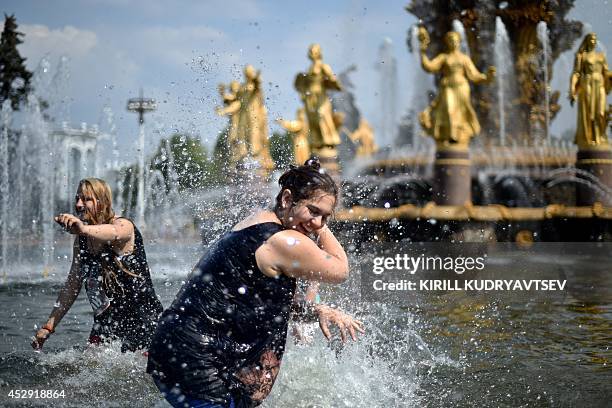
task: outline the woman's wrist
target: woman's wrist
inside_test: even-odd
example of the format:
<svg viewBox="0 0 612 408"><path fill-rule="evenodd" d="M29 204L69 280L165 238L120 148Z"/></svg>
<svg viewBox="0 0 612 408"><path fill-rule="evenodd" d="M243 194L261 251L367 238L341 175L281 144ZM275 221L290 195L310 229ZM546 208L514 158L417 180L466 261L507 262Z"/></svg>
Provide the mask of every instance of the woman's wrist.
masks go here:
<svg viewBox="0 0 612 408"><path fill-rule="evenodd" d="M316 304L305 300L301 300L293 303L292 308L293 317L295 320L308 323L317 321L319 316L319 310Z"/></svg>
<svg viewBox="0 0 612 408"><path fill-rule="evenodd" d="M320 228L315 231L316 236L319 237L323 234L329 231L330 231L328 226L326 225L324 225L324 226Z"/></svg>
<svg viewBox="0 0 612 408"><path fill-rule="evenodd" d="M55 331L52 324L48 323L46 323L40 328L46 330L51 334L53 334Z"/></svg>
<svg viewBox="0 0 612 408"><path fill-rule="evenodd" d="M327 304L315 304L313 307L313 309L314 313L318 316L322 313L326 311L333 310L337 309L336 308L335 306Z"/></svg>
<svg viewBox="0 0 612 408"><path fill-rule="evenodd" d="M325 305L321 304L318 304L313 307L314 314L318 317L317 318L318 320L322 312L324 312L325 308Z"/></svg>

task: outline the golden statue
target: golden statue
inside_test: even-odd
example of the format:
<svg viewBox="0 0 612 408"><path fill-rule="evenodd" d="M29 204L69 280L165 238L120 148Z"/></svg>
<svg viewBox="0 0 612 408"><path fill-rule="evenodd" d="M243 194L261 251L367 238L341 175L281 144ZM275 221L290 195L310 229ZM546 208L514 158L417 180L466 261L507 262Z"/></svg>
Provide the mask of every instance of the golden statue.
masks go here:
<svg viewBox="0 0 612 408"><path fill-rule="evenodd" d="M248 156L258 161L263 170L271 170L274 166L269 150L267 114L262 93L260 74L252 65L247 65L244 70L245 80L236 93L224 94L225 107L216 111L221 115L231 115L231 125L228 139L232 160L237 162Z"/></svg>
<svg viewBox="0 0 612 408"><path fill-rule="evenodd" d="M223 101L224 106L216 109L217 113L222 116L230 116L227 138L226 142L228 147L230 164L234 166L246 157L248 153L247 142L238 138L239 114L241 104L237 97L240 90L240 83L237 81L231 81L228 87L229 91L226 92L226 84L219 84L218 89Z"/></svg>
<svg viewBox="0 0 612 408"><path fill-rule="evenodd" d="M370 125L365 119L361 119L359 125L355 131L349 134L349 138L357 145L356 157L368 157L374 154L378 149L377 145L375 143L373 128Z"/></svg>
<svg viewBox="0 0 612 408"><path fill-rule="evenodd" d="M329 65L322 62L321 48L319 44L310 45L308 56L312 63L307 72L298 74L295 80L295 88L299 92L304 103L306 116L308 121L309 135L309 143L314 153L323 156L336 155L336 146L340 144L340 138L333 120L332 105L327 95L327 90L342 90L341 85Z"/></svg>
<svg viewBox="0 0 612 408"><path fill-rule="evenodd" d="M610 75L605 54L601 52L596 52L597 38L595 32L586 35L576 54L574 68L570 80L570 90L569 94L570 102L573 106L574 101L578 100L578 114L575 140L578 147L582 149L608 145L606 131L608 118L606 97L610 90Z"/></svg>
<svg viewBox="0 0 612 408"><path fill-rule="evenodd" d="M281 119L277 119L277 123L291 134L293 143L294 155L294 160L297 165L303 165L310 157L310 149L308 141L308 124L304 108L300 108L297 112L295 120L290 121Z"/></svg>
<svg viewBox="0 0 612 408"><path fill-rule="evenodd" d="M269 150L268 126L267 117L267 110L265 106L261 84L260 72L256 71L252 65L247 65L244 70L245 82L242 86L239 94L239 98L241 105L238 130L238 137L248 141L249 152L250 156L258 160L263 168L268 170L274 167Z"/></svg>
<svg viewBox="0 0 612 408"><path fill-rule="evenodd" d="M467 148L472 136L479 134L480 130L480 125L470 99L470 81L476 84L492 82L495 75L495 67L489 67L486 74L480 73L473 63L470 57L460 51L460 37L458 33L451 31L445 35L446 52L441 53L431 60L427 57L426 52L430 42L429 36L425 28L421 27L418 34L420 45L421 64L424 70L431 73L441 72L442 76L439 87L439 93L426 110L419 115L421 125L429 135L433 137L438 147L454 145L458 147Z"/></svg>

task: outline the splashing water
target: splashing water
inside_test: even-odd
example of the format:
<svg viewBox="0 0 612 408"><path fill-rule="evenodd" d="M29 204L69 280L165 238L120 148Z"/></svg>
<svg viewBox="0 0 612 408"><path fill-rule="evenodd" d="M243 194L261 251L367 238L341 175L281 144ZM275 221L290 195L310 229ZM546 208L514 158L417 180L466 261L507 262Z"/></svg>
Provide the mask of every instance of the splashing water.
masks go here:
<svg viewBox="0 0 612 408"><path fill-rule="evenodd" d="M379 80L380 86L380 90L379 97L381 102L380 125L381 134L378 140L381 145L387 145L391 143L395 137L397 110L398 101L397 94L397 62L393 52L393 45L391 39L385 38L383 42L379 47L378 56L379 62L376 66L380 74Z"/></svg>
<svg viewBox="0 0 612 408"><path fill-rule="evenodd" d="M413 91L411 109L414 113L414 117L412 121L412 127L414 148L418 153L429 148L432 144L429 139L422 136L420 124L417 117L419 113L425 109L428 104L428 94L433 80L425 73L421 67L420 55L418 51L420 46L418 38L418 28L416 25L411 28L410 34L410 38L413 55L414 77L410 83L413 85Z"/></svg>
<svg viewBox="0 0 612 408"><path fill-rule="evenodd" d="M9 98L2 105L1 117L0 150L0 185L0 251L0 256L1 260L0 267L0 279L5 280L7 275L8 259L8 250L7 246L8 242L8 223L9 183L9 153L8 149L9 143L9 129L12 111Z"/></svg>
<svg viewBox="0 0 612 408"><path fill-rule="evenodd" d="M359 273L353 273L348 283L339 287L322 287L323 301L335 303L365 323L366 334L342 347L336 338L329 346L315 325L312 345L295 344L291 335L277 382L264 407L315 407L472 406L558 405L563 401L573 405L598 406L609 381L602 375L608 364L606 336L612 311L609 301L586 307L576 300L569 299L567 303L536 305L495 300L483 295L435 294L416 305L403 307L359 301ZM69 247L57 249L56 271L47 279L30 279L25 271L13 274L7 285L0 286L0 327L0 388L65 389L67 398L52 402L57 406L93 405L108 406L167 406L144 370L145 358L139 353L120 353L120 344L98 347L83 347L92 324L91 308L85 297L79 297L41 353L33 353L28 343L37 325L47 316L70 264ZM156 290L165 306L169 305L201 251L195 243L190 247L180 244L169 246L155 243L146 246ZM583 284L577 286L581 265L579 259L561 255L560 259L575 285L570 296L593 296L593 279L590 274L582 277ZM528 258L531 273L547 268L557 273L549 255ZM612 283L607 272L608 259L601 259L600 293ZM516 272L516 260L500 258L498 264L510 273ZM357 255L350 254L351 263L357 262ZM595 259L591 257L584 261L593 266ZM568 371L568 360L574 368Z"/></svg>
<svg viewBox="0 0 612 408"><path fill-rule="evenodd" d="M29 95L26 110L30 118L26 127L28 135L31 137L31 141L37 149L36 155L38 164L37 175L34 181L38 186L39 196L38 196L40 212L39 213L39 229L42 233L43 267L43 275L48 273L51 265L51 259L53 255L53 238L54 234L52 222L53 216L53 204L54 194L53 187L55 183L54 173L52 163L54 159L54 155L49 138L49 132L45 121L41 113L38 96L33 95Z"/></svg>
<svg viewBox="0 0 612 408"><path fill-rule="evenodd" d="M545 21L540 21L537 26L537 36L542 48L542 69L544 80L544 104L545 124L544 135L547 140L549 136L550 114L550 89L549 82L550 48L550 43L548 27Z"/></svg>
<svg viewBox="0 0 612 408"><path fill-rule="evenodd" d="M515 80L514 64L508 62L513 60L508 34L504 24L500 17L496 17L496 32L494 48L495 65L497 69L496 81L497 83L497 97L499 121L499 133L500 145L504 147L507 143L506 136L506 123L507 119L506 114L507 106L508 102L512 100L512 85Z"/></svg>

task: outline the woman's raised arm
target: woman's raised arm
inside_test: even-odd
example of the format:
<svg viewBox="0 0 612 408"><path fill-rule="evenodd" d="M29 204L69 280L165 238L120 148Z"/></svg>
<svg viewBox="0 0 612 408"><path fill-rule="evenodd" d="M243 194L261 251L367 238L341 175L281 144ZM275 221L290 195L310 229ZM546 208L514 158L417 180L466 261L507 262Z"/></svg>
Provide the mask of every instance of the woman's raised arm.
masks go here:
<svg viewBox="0 0 612 408"><path fill-rule="evenodd" d="M74 234L83 235L98 241L105 242L109 244L124 244L130 241L134 233L134 226L130 221L124 218L116 218L111 224L102 224L86 225L77 217L71 214L59 214L54 220L63 226L69 233Z"/></svg>
<svg viewBox="0 0 612 408"><path fill-rule="evenodd" d="M348 259L341 245L328 227L324 227L317 231L319 239L318 245L305 235L293 230L286 230L273 235L269 240L256 251L256 257L259 268L269 276L275 276L281 273L292 277L337 284L345 281L348 276Z"/></svg>

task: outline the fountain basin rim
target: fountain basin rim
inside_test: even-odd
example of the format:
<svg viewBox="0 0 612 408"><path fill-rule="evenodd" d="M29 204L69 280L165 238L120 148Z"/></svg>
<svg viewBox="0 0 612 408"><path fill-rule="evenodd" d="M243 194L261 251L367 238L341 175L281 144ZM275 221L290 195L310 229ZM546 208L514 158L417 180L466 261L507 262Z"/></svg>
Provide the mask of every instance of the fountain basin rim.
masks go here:
<svg viewBox="0 0 612 408"><path fill-rule="evenodd" d="M552 204L545 207L530 208L524 207L508 207L501 205L474 206L470 204L459 206L441 206L431 202L422 207L411 204L406 204L388 209L382 208L372 208L357 206L338 211L335 216L336 222L382 222L394 219L433 219L449 221L535 221L556 218L589 218L612 219L612 207L604 207L599 203L589 206L574 207L557 204Z"/></svg>
<svg viewBox="0 0 612 408"><path fill-rule="evenodd" d="M507 157L495 157L495 161L494 165L497 167L509 166L532 167L546 166L547 167L563 167L574 166L576 163L575 153L568 157L551 156L547 157L531 157L527 156ZM388 159L377 161L368 165L365 170L370 171L382 170L396 167L423 166L433 165L436 160L432 157L417 157L413 158ZM471 165L477 167L491 165L491 158L483 156L481 157L477 156L470 159Z"/></svg>

